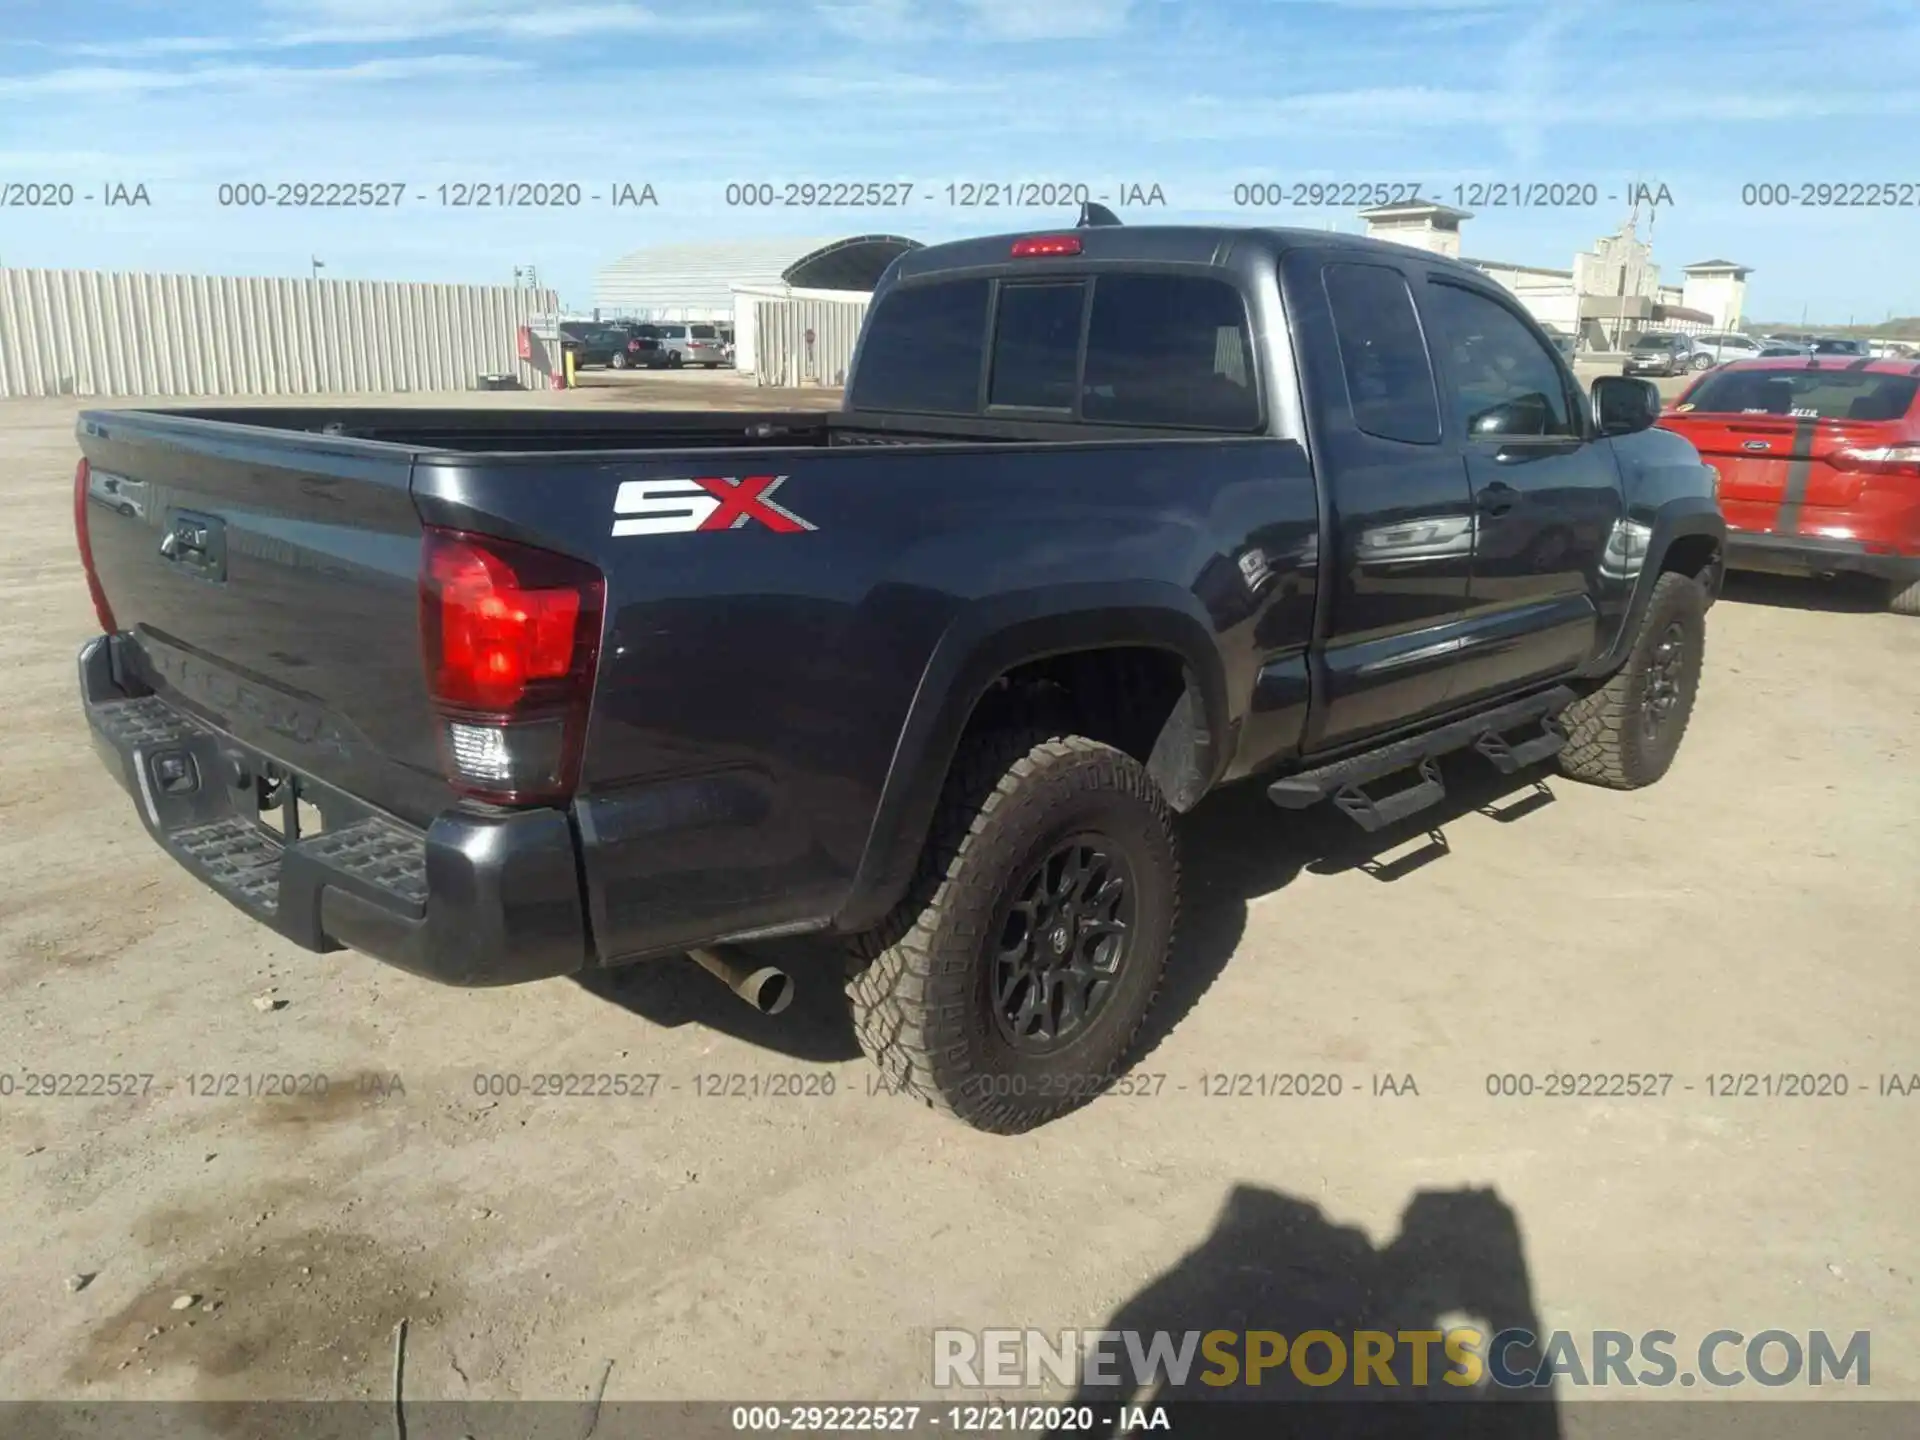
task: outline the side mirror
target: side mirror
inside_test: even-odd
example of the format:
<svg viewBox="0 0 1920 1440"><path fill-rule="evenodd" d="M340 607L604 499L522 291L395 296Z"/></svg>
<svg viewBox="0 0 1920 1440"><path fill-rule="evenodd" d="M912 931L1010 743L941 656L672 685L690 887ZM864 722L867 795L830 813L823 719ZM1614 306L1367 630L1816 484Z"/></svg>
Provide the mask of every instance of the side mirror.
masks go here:
<svg viewBox="0 0 1920 1440"><path fill-rule="evenodd" d="M1635 433L1653 427L1661 413L1661 397L1658 389L1652 382L1627 376L1601 376L1592 381L1591 394L1594 421L1600 433L1609 436Z"/></svg>

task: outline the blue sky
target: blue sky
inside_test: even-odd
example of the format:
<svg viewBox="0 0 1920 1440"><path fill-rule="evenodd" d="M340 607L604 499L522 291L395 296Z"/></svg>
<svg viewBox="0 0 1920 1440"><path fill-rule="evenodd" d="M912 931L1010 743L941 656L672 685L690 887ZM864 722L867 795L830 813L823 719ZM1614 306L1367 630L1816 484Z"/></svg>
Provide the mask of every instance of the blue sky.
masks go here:
<svg viewBox="0 0 1920 1440"><path fill-rule="evenodd" d="M1356 227L1350 210L1235 210L1233 186L1249 181L1416 181L1429 190L1486 180L1597 182L1603 197L1637 180L1670 189L1652 232L1665 279L1707 257L1753 265L1749 314L1838 322L1920 312L1919 210L1753 209L1741 205L1742 182L1920 181L1920 6L1909 0L1759 3L1749 0L592 0L0 0L0 183L146 184L149 208L0 209L0 264L298 275L318 256L331 277L503 282L529 262L573 304L588 304L597 267L642 245L781 232L805 236L886 230L926 239L1048 225L1067 211L958 210L937 200L886 211L727 208L728 181L912 180L921 194L970 178L1159 185L1169 204L1153 218ZM1621 204L1587 209L1480 209L1464 230L1469 255L1557 267L1621 218ZM441 182L570 181L603 196L615 182L652 183L658 209L454 210L436 203ZM221 182L405 180L402 206L372 212L221 209Z"/></svg>

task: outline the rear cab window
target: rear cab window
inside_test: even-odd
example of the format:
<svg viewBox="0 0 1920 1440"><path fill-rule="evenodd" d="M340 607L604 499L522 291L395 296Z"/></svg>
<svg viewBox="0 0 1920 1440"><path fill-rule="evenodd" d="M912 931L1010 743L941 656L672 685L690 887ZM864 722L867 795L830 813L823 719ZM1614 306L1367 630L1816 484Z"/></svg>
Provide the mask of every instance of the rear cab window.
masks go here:
<svg viewBox="0 0 1920 1440"><path fill-rule="evenodd" d="M1232 282L1211 276L1106 270L1092 275L1055 273L912 283L898 287L879 300L867 328L849 402L853 409L942 414L1003 414L1083 423L1250 433L1262 428L1258 375L1244 299Z"/></svg>
<svg viewBox="0 0 1920 1440"><path fill-rule="evenodd" d="M1441 438L1439 401L1433 368L1409 284L1401 272L1384 265L1345 261L1326 264L1322 272L1352 414L1357 428L1378 438L1416 444L1436 444Z"/></svg>
<svg viewBox="0 0 1920 1440"><path fill-rule="evenodd" d="M1691 414L1750 414L1837 421L1880 422L1902 419L1911 413L1920 390L1920 377L1845 370L1772 370L1716 371L1689 394L1679 411Z"/></svg>
<svg viewBox="0 0 1920 1440"><path fill-rule="evenodd" d="M966 416L977 412L992 281L977 279L904 286L891 291L878 302L865 332L849 398L850 408Z"/></svg>

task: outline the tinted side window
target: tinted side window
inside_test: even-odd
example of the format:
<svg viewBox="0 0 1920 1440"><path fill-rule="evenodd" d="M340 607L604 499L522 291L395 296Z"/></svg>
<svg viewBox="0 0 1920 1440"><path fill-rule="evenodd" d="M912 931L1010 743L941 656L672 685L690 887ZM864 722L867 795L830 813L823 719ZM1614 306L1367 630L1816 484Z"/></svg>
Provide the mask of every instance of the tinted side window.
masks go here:
<svg viewBox="0 0 1920 1440"><path fill-rule="evenodd" d="M991 405L1037 407L1070 411L1073 407L1085 282L1034 284L1004 284L1000 290L988 400Z"/></svg>
<svg viewBox="0 0 1920 1440"><path fill-rule="evenodd" d="M1322 271L1355 425L1368 434L1395 441L1430 444L1440 440L1440 420L1435 380L1410 289L1401 273L1384 266L1335 262Z"/></svg>
<svg viewBox="0 0 1920 1440"><path fill-rule="evenodd" d="M1261 423L1253 355L1242 298L1234 285L1205 277L1143 274L1102 276L1095 283L1083 385L1082 418L1103 423L1251 431Z"/></svg>
<svg viewBox="0 0 1920 1440"><path fill-rule="evenodd" d="M1451 392L1449 399L1459 425L1469 437L1534 436L1575 436L1579 433L1570 408L1562 373L1554 356L1507 307L1456 285L1435 283L1429 286L1430 306L1438 333L1436 337L1448 356Z"/></svg>
<svg viewBox="0 0 1920 1440"><path fill-rule="evenodd" d="M892 289L877 303L867 323L849 399L851 408L957 414L977 411L990 286L987 280L966 280Z"/></svg>

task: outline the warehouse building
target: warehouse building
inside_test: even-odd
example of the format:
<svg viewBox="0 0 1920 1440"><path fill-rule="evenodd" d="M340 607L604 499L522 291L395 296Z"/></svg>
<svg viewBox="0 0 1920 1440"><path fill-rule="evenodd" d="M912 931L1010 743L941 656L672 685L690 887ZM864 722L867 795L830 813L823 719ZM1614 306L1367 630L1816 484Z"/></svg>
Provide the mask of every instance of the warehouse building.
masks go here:
<svg viewBox="0 0 1920 1440"><path fill-rule="evenodd" d="M604 318L731 323L735 328L736 368L769 384L840 383L871 291L894 258L921 243L895 234L868 234L834 239L766 238L652 247L630 253L598 272L595 291L595 312Z"/></svg>
<svg viewBox="0 0 1920 1440"><path fill-rule="evenodd" d="M292 396L546 387L550 368L535 362L529 328L558 303L554 291L517 287L297 278L0 268L0 396Z"/></svg>
<svg viewBox="0 0 1920 1440"><path fill-rule="evenodd" d="M1717 258L1684 267L1682 285L1662 284L1650 241L1639 237L1633 218L1574 257L1571 269L1555 269L1461 256L1460 230L1472 212L1424 200L1361 211L1369 235L1465 260L1514 294L1541 324L1578 337L1583 350L1607 350L1628 347L1637 334L1653 328L1694 332L1737 329L1742 319L1749 267Z"/></svg>

